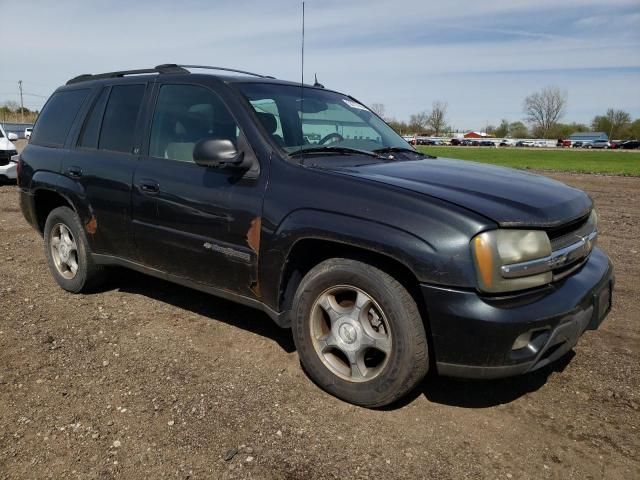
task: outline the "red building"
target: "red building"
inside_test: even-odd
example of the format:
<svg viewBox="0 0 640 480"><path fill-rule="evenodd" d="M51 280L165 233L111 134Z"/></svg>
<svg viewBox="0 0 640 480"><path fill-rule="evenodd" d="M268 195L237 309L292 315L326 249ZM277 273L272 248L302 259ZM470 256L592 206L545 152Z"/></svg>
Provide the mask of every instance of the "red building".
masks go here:
<svg viewBox="0 0 640 480"><path fill-rule="evenodd" d="M464 138L496 138L492 135L490 135L484 132L471 131L464 134Z"/></svg>

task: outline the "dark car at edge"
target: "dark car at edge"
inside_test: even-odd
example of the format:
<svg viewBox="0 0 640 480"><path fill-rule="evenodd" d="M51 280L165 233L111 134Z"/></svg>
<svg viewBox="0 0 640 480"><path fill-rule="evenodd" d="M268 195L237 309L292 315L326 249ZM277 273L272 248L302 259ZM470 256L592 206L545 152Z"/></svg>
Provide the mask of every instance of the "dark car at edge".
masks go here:
<svg viewBox="0 0 640 480"><path fill-rule="evenodd" d="M18 163L19 204L26 219L43 237L50 272L61 287L73 293L95 290L110 266L126 267L260 309L282 327L290 328L305 372L322 388L343 400L374 408L397 401L420 383L429 371L443 375L472 378L494 378L526 373L547 365L571 350L585 330L597 329L610 310L614 273L608 257L597 245L597 219L592 200L582 191L542 176L504 168L426 155L415 150L363 104L352 97L317 86L305 86L243 71L168 64L153 68L75 77L55 91L44 107Z"/></svg>

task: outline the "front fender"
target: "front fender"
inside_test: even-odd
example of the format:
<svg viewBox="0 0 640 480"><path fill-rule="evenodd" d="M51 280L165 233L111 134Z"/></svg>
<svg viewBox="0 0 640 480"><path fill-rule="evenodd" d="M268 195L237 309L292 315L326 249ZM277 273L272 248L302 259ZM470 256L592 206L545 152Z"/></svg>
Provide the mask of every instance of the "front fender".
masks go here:
<svg viewBox="0 0 640 480"><path fill-rule="evenodd" d="M455 258L440 252L431 244L411 233L392 226L352 216L331 212L309 209L302 209L291 213L280 223L263 247L260 268L263 298L270 306L278 308L279 288L282 283L286 260L297 242L308 239L323 240L346 245L377 253L392 258L407 267L421 283L430 283L440 285L455 285L473 281L473 270L469 269L465 258ZM278 278L280 282L273 282L273 278Z"/></svg>

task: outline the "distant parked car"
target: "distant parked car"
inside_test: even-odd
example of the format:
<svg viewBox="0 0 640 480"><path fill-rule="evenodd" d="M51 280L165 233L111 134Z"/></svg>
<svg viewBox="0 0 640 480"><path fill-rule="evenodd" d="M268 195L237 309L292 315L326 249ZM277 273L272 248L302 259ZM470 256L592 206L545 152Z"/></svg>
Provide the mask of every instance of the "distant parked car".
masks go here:
<svg viewBox="0 0 640 480"><path fill-rule="evenodd" d="M640 148L640 141L636 140L629 140L620 144L619 148L624 149L636 149Z"/></svg>
<svg viewBox="0 0 640 480"><path fill-rule="evenodd" d="M560 148L571 147L572 145L572 141L568 139L565 139L559 138L556 144L556 147L562 147Z"/></svg>
<svg viewBox="0 0 640 480"><path fill-rule="evenodd" d="M572 148L581 148L585 142L581 141L574 141L572 144Z"/></svg>
<svg viewBox="0 0 640 480"><path fill-rule="evenodd" d="M581 147L581 148L588 149L592 148L593 141L583 141Z"/></svg>
<svg viewBox="0 0 640 480"><path fill-rule="evenodd" d="M17 135L10 133L5 135L5 131L0 124L0 180L16 179L16 164L13 158L17 156L17 151L15 145L10 141L16 139Z"/></svg>
<svg viewBox="0 0 640 480"><path fill-rule="evenodd" d="M452 138L450 142L451 142L451 145L457 146L461 145L462 141L460 139L456 138Z"/></svg>
<svg viewBox="0 0 640 480"><path fill-rule="evenodd" d="M465 140L461 140L460 145L465 146L472 146L474 142L473 141L468 139L463 139Z"/></svg>
<svg viewBox="0 0 640 480"><path fill-rule="evenodd" d="M24 135L25 139L29 140L31 136L33 128L31 127L27 127L26 129L25 127Z"/></svg>
<svg viewBox="0 0 640 480"><path fill-rule="evenodd" d="M609 141L605 140L595 140L585 147L587 148L608 149L612 147Z"/></svg>
<svg viewBox="0 0 640 480"><path fill-rule="evenodd" d="M531 140L521 140L516 143L516 147L532 147L534 146L534 142Z"/></svg>
<svg viewBox="0 0 640 480"><path fill-rule="evenodd" d="M480 146L491 147L496 147L496 145L493 141L485 140L479 142Z"/></svg>
<svg viewBox="0 0 640 480"><path fill-rule="evenodd" d="M547 141L543 140L537 140L539 141L534 141L533 144L534 147L540 147L544 148L548 147L548 145Z"/></svg>
<svg viewBox="0 0 640 480"><path fill-rule="evenodd" d="M515 144L515 142L513 140L509 139L502 139L499 144L500 147L509 146L514 146Z"/></svg>

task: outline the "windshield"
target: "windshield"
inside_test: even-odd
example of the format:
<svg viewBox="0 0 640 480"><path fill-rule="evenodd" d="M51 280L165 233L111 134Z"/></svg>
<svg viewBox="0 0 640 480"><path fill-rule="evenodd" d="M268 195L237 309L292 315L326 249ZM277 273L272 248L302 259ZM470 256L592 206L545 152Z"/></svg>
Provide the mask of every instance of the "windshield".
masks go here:
<svg viewBox="0 0 640 480"><path fill-rule="evenodd" d="M294 155L307 152L345 153L349 151L367 153L388 149L413 150L411 146L382 120L363 105L344 95L315 88L275 84L246 83L236 85L252 106L262 124L275 141L287 154Z"/></svg>

